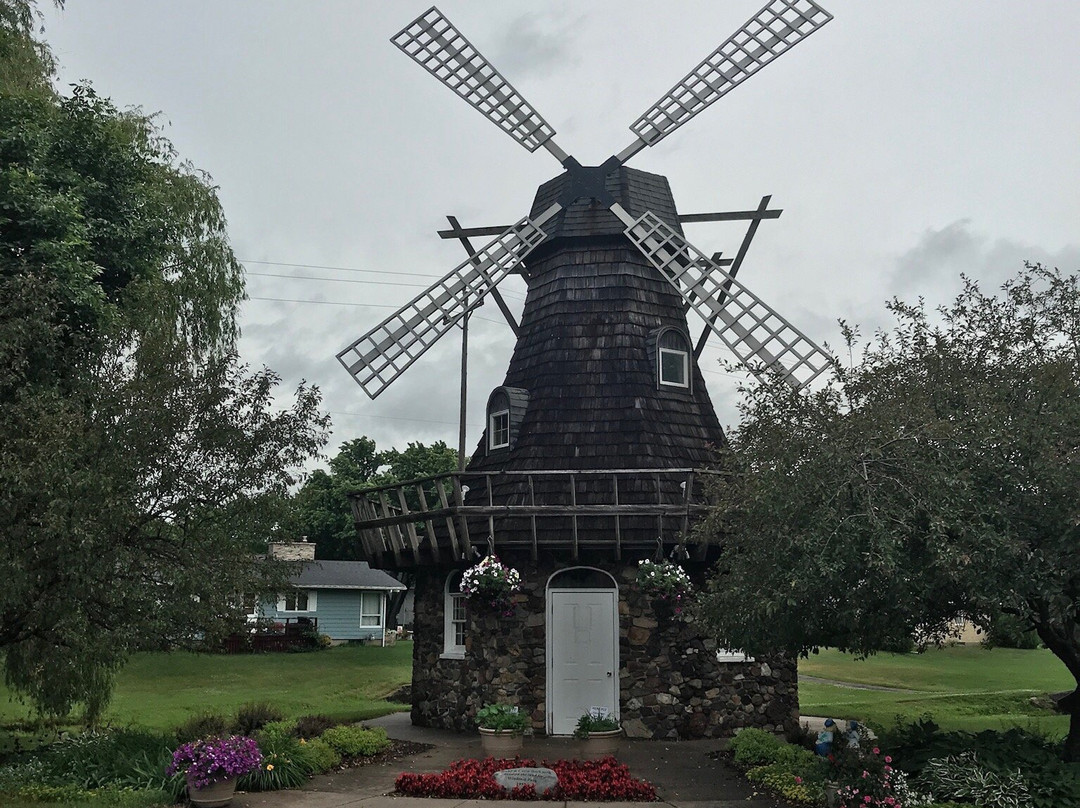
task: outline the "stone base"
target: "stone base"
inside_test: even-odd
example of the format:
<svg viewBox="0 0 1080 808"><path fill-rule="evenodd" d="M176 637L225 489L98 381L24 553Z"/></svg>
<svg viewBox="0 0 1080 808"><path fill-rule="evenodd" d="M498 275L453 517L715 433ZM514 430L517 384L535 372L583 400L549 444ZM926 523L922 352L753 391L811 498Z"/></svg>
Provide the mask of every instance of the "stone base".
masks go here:
<svg viewBox="0 0 1080 808"><path fill-rule="evenodd" d="M662 739L725 738L744 727L757 727L777 734L798 729L797 667L793 658L770 658L747 662L716 662L717 644L683 615L658 616L647 598L635 586L637 558L616 562L599 558L573 563L553 559L534 564L526 555L500 551L501 560L522 572L522 591L516 596L514 617L469 612L464 659L443 658L443 605L445 581L453 567L418 569L416 585L412 723L472 733L476 711L485 704L497 702L516 705L531 718L534 733L546 733L546 584L551 574L564 567L589 566L611 573L618 583L620 720L628 737ZM687 565L693 579L699 584L706 570Z"/></svg>

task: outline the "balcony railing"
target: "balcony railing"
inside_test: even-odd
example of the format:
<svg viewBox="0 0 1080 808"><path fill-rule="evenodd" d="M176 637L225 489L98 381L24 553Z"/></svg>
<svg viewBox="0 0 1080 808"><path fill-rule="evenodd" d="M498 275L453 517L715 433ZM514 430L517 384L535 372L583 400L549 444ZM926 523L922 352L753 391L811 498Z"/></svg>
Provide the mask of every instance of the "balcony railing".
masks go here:
<svg viewBox="0 0 1080 808"><path fill-rule="evenodd" d="M623 550L684 542L692 524L708 507L702 482L718 473L710 470L677 468L673 469L557 470L456 472L363 490L352 494L353 514L365 556L373 566L402 566L468 560L476 555L475 546L527 548L535 560L542 547L567 548L575 560L583 549L602 548L621 558Z"/></svg>

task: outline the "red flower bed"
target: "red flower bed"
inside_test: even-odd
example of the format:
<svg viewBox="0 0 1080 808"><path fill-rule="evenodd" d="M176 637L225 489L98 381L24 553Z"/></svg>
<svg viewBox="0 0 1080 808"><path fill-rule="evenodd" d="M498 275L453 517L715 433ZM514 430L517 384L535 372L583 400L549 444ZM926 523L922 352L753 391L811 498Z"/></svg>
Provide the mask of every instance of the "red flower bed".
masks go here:
<svg viewBox="0 0 1080 808"><path fill-rule="evenodd" d="M656 801L656 790L651 784L631 777L627 766L612 757L588 761L575 760L543 761L538 765L550 768L557 773L558 785L539 796L532 785L515 787L511 792L498 785L492 774L503 769L537 767L537 763L529 758L497 759L488 757L482 760L468 759L457 761L439 774L400 774L395 783L397 792L407 796L440 798L605 801Z"/></svg>

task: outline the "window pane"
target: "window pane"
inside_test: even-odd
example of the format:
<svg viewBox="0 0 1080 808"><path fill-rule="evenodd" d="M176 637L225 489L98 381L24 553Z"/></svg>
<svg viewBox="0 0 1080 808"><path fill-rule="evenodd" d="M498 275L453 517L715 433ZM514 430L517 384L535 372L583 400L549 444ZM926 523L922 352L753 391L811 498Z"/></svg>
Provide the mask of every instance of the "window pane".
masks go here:
<svg viewBox="0 0 1080 808"><path fill-rule="evenodd" d="M296 600L296 604L295 609L298 611L308 611L308 596L306 592L297 593Z"/></svg>
<svg viewBox="0 0 1080 808"><path fill-rule="evenodd" d="M687 386L687 371L688 357L686 353L667 349L660 349L660 383L678 386Z"/></svg>
<svg viewBox="0 0 1080 808"><path fill-rule="evenodd" d="M464 622L466 618L465 600L464 596L453 596L453 605L452 620L455 622Z"/></svg>
<svg viewBox="0 0 1080 808"><path fill-rule="evenodd" d="M493 412L489 420L489 448L499 448L509 445L509 411Z"/></svg>

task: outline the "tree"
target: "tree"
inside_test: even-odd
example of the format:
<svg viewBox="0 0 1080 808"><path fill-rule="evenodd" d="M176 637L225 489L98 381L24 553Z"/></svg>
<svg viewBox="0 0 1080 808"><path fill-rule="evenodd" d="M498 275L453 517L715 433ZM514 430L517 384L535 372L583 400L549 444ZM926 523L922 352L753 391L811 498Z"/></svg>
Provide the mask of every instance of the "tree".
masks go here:
<svg viewBox="0 0 1080 808"><path fill-rule="evenodd" d="M394 449L378 452L374 441L364 436L342 443L338 454L330 460L330 473L317 469L297 494L294 532L315 541L317 557L324 559L359 560L362 553L356 533L349 494L365 488L448 473L457 469L457 452L440 440L429 446L411 441L404 451ZM403 591L388 595L387 626L394 627L407 593ZM413 583L414 576L403 571L392 574L408 587ZM411 507L419 509L420 503L417 495L410 491L406 495ZM424 494L434 503L436 495L433 485Z"/></svg>
<svg viewBox="0 0 1080 808"><path fill-rule="evenodd" d="M915 637L942 638L952 618L965 614L986 625L1005 615L1035 632L1080 683L1080 293L1076 276L1029 265L995 297L984 294L970 279L955 302L931 315L922 304L890 303L898 324L875 338L848 367L837 368L832 385L813 393L794 393L777 377L745 393L740 426L720 457L725 481L715 489L716 506L698 537L720 544L720 557L701 608L723 644L756 653L779 651L802 655L826 644L863 655L902 645ZM1080 693L1078 689L1062 703L1072 716L1065 757L1080 760ZM849 347L854 349L858 333L846 328Z"/></svg>
<svg viewBox="0 0 1080 808"><path fill-rule="evenodd" d="M339 451L329 462L329 472L320 469L313 472L297 494L295 520L291 529L298 535L304 535L316 543L317 556L322 559L355 560L360 559L360 548L355 529L349 494L366 488L435 475L457 470L457 453L440 440L428 446L418 442L410 442L405 450L377 450L375 442L369 438L362 436L341 444Z"/></svg>
<svg viewBox="0 0 1080 808"><path fill-rule="evenodd" d="M150 119L136 112L121 112L84 85L65 98L51 91L49 50L30 36L31 5L22 0L0 0L0 76L21 78L0 86L0 533L5 539L0 564L0 645L5 681L43 712L61 716L81 701L90 720L100 715L110 695L113 674L132 650L209 641L232 627L241 593L277 591L288 577L286 565L254 559L284 514L296 470L324 444L328 419L318 411L319 392L302 384L292 405L283 409L273 401L277 378L268 369L251 374L235 357L237 307L243 296L243 275L228 243L223 212L209 178L180 161Z"/></svg>

